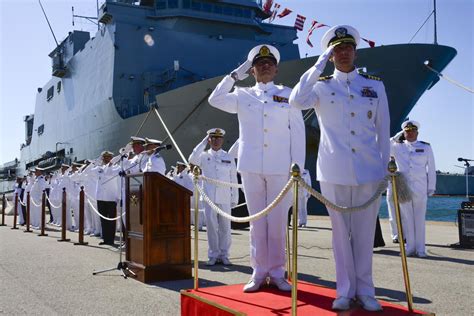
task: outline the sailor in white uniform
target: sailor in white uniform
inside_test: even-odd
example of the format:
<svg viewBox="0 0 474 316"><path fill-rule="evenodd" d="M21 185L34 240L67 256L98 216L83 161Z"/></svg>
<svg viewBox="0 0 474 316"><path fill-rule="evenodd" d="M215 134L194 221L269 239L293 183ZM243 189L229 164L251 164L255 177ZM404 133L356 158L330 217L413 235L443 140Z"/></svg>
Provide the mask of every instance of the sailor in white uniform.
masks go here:
<svg viewBox="0 0 474 316"><path fill-rule="evenodd" d="M24 225L26 221L26 219L23 212L21 203L22 194L24 190L22 186L23 186L23 178L18 176L15 183L14 188L13 196L14 202L16 194L18 199L17 204L17 208L18 222L20 225Z"/></svg>
<svg viewBox="0 0 474 316"><path fill-rule="evenodd" d="M412 193L412 201L405 203L400 203L403 230L406 241L406 252L408 256L426 257L425 246L425 219L427 203L427 197L434 194L436 186L436 173L434 157L432 149L429 143L418 140L418 132L421 125L417 122L412 120L403 122L402 127L402 131L395 135L391 140L391 154L395 159L398 169L405 177Z"/></svg>
<svg viewBox="0 0 474 316"><path fill-rule="evenodd" d="M175 173L172 175L171 179L189 190L193 192L194 188L193 184L193 180L188 172L189 169L187 168L186 164L180 161L178 161L176 165Z"/></svg>
<svg viewBox="0 0 474 316"><path fill-rule="evenodd" d="M280 55L277 49L270 45L259 45L251 50L246 61L229 75L225 76L209 97L209 104L226 112L237 114L239 122L239 144L237 169L241 175L242 182L248 208L251 215L261 211L271 203L289 180L289 172L292 164L297 163L302 169L305 159L305 129L301 111L290 107L288 101L291 89L281 85L276 85L273 81L277 74ZM291 291L291 285L284 279L285 265L285 245L288 209L291 203L291 194L287 196L266 216L250 223L250 235L251 249L250 258L253 271L252 278L244 287L245 292L256 292L270 276L270 283L285 291ZM249 69L255 78L257 83L252 87L245 88L233 87L236 81L246 79Z"/></svg>
<svg viewBox="0 0 474 316"><path fill-rule="evenodd" d="M34 182L31 188L30 198L34 203L30 203L31 226L36 229L39 229L41 222L42 198L43 192L46 188L47 184L45 178L43 174L44 169L37 167L35 169L35 177Z"/></svg>
<svg viewBox="0 0 474 316"><path fill-rule="evenodd" d="M225 130L218 128L214 128L207 131L207 135L193 150L189 158L189 162L194 165L199 166L202 170L202 174L206 177L229 183L237 184L237 173L235 163L233 159L222 148L224 141ZM221 262L225 265L231 265L229 258L229 252L231 244L231 229L230 220L219 215L205 202L205 208L208 242L208 260L207 265L211 266ZM207 195L217 206L228 214L231 214L231 207L237 205L238 201L238 188L217 185L204 181L204 189ZM205 151L207 144L210 144L210 150Z"/></svg>
<svg viewBox="0 0 474 316"><path fill-rule="evenodd" d="M299 186L298 199L298 226L301 227L306 227L307 223L307 206L308 200L310 197L310 193L306 190L300 187ZM301 174L302 180L306 182L310 187L312 185L311 180L310 173L308 169L304 169Z"/></svg>
<svg viewBox="0 0 474 316"><path fill-rule="evenodd" d="M166 170L166 166L164 160L156 149L160 146L162 142L158 140L146 138L145 150L147 153L147 157L148 159L143 172L157 172L165 176Z"/></svg>
<svg viewBox="0 0 474 316"><path fill-rule="evenodd" d="M358 72L354 64L356 48L360 38L358 32L352 26L340 25L329 29L322 38L321 46L324 51L314 66L304 73L291 95L290 104L299 109L315 108L321 132L317 163L317 178L320 182L323 195L337 205L351 207L363 204L375 193L379 183L387 173L387 165L389 161L389 132L390 124L387 98L383 83L378 78ZM374 311L382 310L375 297L375 292L372 277L372 257L376 220L381 199L377 200L364 210L353 213L341 213L328 208L333 230L333 250L336 263L337 297L332 306L336 310L349 310L352 299L357 297L364 309ZM329 58L335 65L334 73L330 76L319 78Z"/></svg>

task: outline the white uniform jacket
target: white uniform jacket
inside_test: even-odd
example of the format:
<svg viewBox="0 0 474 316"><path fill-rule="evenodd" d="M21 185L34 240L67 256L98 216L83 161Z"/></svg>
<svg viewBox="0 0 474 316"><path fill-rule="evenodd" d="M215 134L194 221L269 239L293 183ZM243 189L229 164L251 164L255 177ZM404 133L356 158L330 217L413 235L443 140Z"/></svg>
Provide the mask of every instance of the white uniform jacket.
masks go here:
<svg viewBox="0 0 474 316"><path fill-rule="evenodd" d="M121 199L120 184L120 177L118 175L121 170L119 166L115 165L107 165L105 166L98 166L90 170L95 173L97 174L97 189L96 196L98 201L110 201L115 202Z"/></svg>
<svg viewBox="0 0 474 316"><path fill-rule="evenodd" d="M235 163L233 158L229 156L227 152L223 150L215 151L211 149L204 151L207 143L207 138L194 148L189 158L189 162L200 167L203 175L209 178L231 183L238 183L237 178L237 173ZM236 188L226 186L216 185L204 181L204 188L206 193L213 202L218 204L237 205L238 203L238 189Z"/></svg>
<svg viewBox="0 0 474 316"><path fill-rule="evenodd" d="M399 172L403 173L407 179L410 187L415 194L426 195L426 194L430 195L435 192L436 186L436 176L434 156L430 144L421 141L409 142L406 140L399 142L394 136L391 140L391 155L394 156Z"/></svg>
<svg viewBox="0 0 474 316"><path fill-rule="evenodd" d="M157 172L163 175L165 175L166 171L166 166L164 161L162 157L158 154L154 154L149 157L145 167L142 172Z"/></svg>
<svg viewBox="0 0 474 316"><path fill-rule="evenodd" d="M36 177L30 191L30 197L34 200L36 204L41 204L43 191L47 188L47 183L44 176L40 176Z"/></svg>
<svg viewBox="0 0 474 316"><path fill-rule="evenodd" d="M297 163L301 169L305 161L305 128L301 111L290 107L287 100L292 89L279 85L275 85L271 82L266 84L258 82L254 87L244 88L237 87L230 93L235 82L233 78L228 75L220 82L209 97L209 104L228 113L237 113L239 122L239 143L237 171L273 175L288 175L292 163Z"/></svg>
<svg viewBox="0 0 474 316"><path fill-rule="evenodd" d="M317 163L317 180L340 185L355 185L374 182L382 179L386 173L390 150L389 139L390 121L387 97L383 83L376 78L371 76L360 74L355 70L349 73L340 72L336 69L332 76L319 78L319 71L313 66L303 75L290 96L290 105L300 109L308 109L313 107L317 115L321 133Z"/></svg>
<svg viewBox="0 0 474 316"><path fill-rule="evenodd" d="M185 171L184 171L179 174L175 175L173 175L171 179L182 186L193 192L194 192L194 190L193 179L192 179L190 174Z"/></svg>

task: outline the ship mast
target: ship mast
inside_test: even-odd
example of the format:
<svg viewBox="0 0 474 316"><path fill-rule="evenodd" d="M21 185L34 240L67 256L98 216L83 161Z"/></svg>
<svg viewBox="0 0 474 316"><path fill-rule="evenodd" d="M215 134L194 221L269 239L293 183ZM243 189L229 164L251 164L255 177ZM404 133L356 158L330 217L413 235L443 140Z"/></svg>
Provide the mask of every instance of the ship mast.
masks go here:
<svg viewBox="0 0 474 316"><path fill-rule="evenodd" d="M436 45L438 44L437 39L437 23L436 6L436 0L433 0L433 5L434 7L433 11L434 17L434 44Z"/></svg>

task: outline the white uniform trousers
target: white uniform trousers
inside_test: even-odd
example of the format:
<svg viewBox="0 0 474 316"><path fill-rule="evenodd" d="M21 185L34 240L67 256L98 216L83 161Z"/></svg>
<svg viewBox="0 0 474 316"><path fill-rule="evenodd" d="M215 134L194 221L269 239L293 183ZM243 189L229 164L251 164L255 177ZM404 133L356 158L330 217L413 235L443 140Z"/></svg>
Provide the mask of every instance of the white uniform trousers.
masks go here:
<svg viewBox="0 0 474 316"><path fill-rule="evenodd" d="M298 200L298 225L306 225L307 223L307 206L308 198L307 198L303 196L299 195ZM300 191L299 194L301 193Z"/></svg>
<svg viewBox="0 0 474 316"><path fill-rule="evenodd" d="M29 198L33 200L34 201L30 201L30 224L34 229L38 229L40 228L41 214L41 199L37 200L32 197ZM37 206L32 203L40 204L40 206Z"/></svg>
<svg viewBox="0 0 474 316"><path fill-rule="evenodd" d="M286 233L288 211L291 204L291 190L280 203L264 217L250 223L250 262L253 269L252 278L262 279L268 276L275 278L280 278L284 277L285 267L285 255ZM289 179L289 176L277 175L270 175L241 172L241 177L248 209L250 215L256 214L268 206L277 196Z"/></svg>
<svg viewBox="0 0 474 316"><path fill-rule="evenodd" d="M374 203L364 210L351 213L343 213L330 209L328 209L331 220L333 233L332 235L333 249L336 267L337 297L343 296L349 298L353 298L357 295L366 295L374 297L375 293L372 277L372 267L373 247L377 214L380 206L380 197ZM326 198L337 205L349 207L363 205L375 192L379 183L369 183L356 186L351 186L331 184L326 182L320 182L322 193Z"/></svg>
<svg viewBox="0 0 474 316"><path fill-rule="evenodd" d="M413 194L412 201L407 203L400 203L400 208L402 219L402 224L405 240L406 238L406 250L407 254L421 253L425 253L425 219L427 203L427 195L417 195Z"/></svg>
<svg viewBox="0 0 474 316"><path fill-rule="evenodd" d="M231 244L231 221L219 215L206 203L205 208L205 214L207 222L208 252L208 257L209 259L213 258L220 259L229 257L229 252ZM231 214L231 208L230 204L216 204L217 206L228 214Z"/></svg>
<svg viewBox="0 0 474 316"><path fill-rule="evenodd" d="M20 202L21 200L19 196L18 195L17 210L18 222L19 224L26 223L26 218L24 218L22 208L22 206ZM15 196L14 199L13 201L15 201Z"/></svg>
<svg viewBox="0 0 474 316"><path fill-rule="evenodd" d="M102 229L100 217L92 208L92 207L87 201L87 204L90 209L92 216L91 220L93 228L93 231L91 231L91 236L92 234L96 236L98 236L97 237L102 235ZM90 200L95 210L98 210L97 202L94 200Z"/></svg>
<svg viewBox="0 0 474 316"><path fill-rule="evenodd" d="M396 218L394 202L393 201L393 196L391 186L391 181L388 181L388 187L386 197L389 219L391 235L392 240L394 239L398 239L398 231Z"/></svg>

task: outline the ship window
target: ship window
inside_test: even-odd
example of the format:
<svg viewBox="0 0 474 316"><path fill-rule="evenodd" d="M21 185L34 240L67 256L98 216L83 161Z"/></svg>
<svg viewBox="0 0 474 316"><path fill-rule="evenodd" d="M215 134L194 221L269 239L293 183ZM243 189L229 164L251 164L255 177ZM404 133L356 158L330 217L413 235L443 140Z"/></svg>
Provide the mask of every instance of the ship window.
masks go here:
<svg viewBox="0 0 474 316"><path fill-rule="evenodd" d="M44 132L44 124L43 124L39 126L37 130L38 135L42 135Z"/></svg>
<svg viewBox="0 0 474 316"><path fill-rule="evenodd" d="M168 0L168 8L178 8L178 0Z"/></svg>
<svg viewBox="0 0 474 316"><path fill-rule="evenodd" d="M226 15L233 15L233 8L228 6L224 6L223 9L223 14Z"/></svg>
<svg viewBox="0 0 474 316"><path fill-rule="evenodd" d="M54 94L54 86L53 86L49 88L47 92L47 101L49 101L53 98Z"/></svg>
<svg viewBox="0 0 474 316"><path fill-rule="evenodd" d="M58 82L57 85L57 93L59 94L61 90L61 82Z"/></svg>
<svg viewBox="0 0 474 316"><path fill-rule="evenodd" d="M191 0L183 0L183 8L190 8L190 6Z"/></svg>
<svg viewBox="0 0 474 316"><path fill-rule="evenodd" d="M160 10L165 9L166 9L166 1L164 0L157 0L156 3L156 9Z"/></svg>
<svg viewBox="0 0 474 316"><path fill-rule="evenodd" d="M212 5L209 3L202 3L202 10L206 12L212 12Z"/></svg>
<svg viewBox="0 0 474 316"><path fill-rule="evenodd" d="M201 9L201 3L196 1L192 1L192 10L195 10L200 11Z"/></svg>

